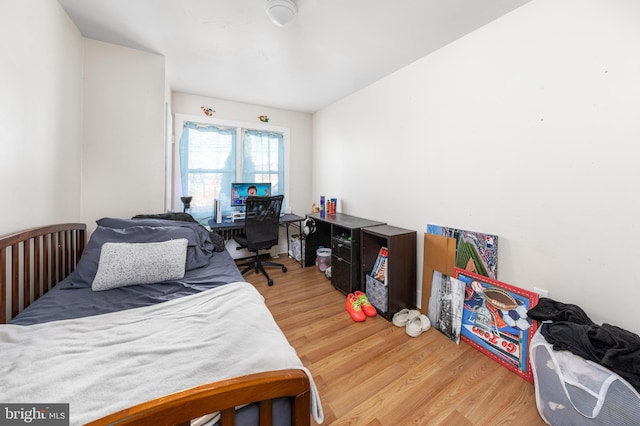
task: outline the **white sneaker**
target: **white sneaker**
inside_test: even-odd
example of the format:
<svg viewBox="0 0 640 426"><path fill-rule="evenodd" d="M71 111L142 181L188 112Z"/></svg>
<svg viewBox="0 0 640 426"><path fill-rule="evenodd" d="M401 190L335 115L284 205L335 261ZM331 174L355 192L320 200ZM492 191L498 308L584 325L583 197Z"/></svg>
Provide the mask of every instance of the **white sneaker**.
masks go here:
<svg viewBox="0 0 640 426"><path fill-rule="evenodd" d="M429 319L426 315L422 314L412 319L407 323L405 332L412 337L417 337L423 332L428 330L432 326Z"/></svg>
<svg viewBox="0 0 640 426"><path fill-rule="evenodd" d="M396 327L402 327L406 325L411 319L417 318L421 313L417 310L410 310L405 308L393 315L392 322Z"/></svg>

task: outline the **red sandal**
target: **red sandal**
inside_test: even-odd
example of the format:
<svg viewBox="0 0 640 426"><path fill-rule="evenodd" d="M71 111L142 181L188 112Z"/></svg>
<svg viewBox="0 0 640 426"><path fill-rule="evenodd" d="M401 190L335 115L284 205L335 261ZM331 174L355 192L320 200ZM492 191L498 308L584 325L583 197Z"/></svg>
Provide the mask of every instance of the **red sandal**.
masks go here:
<svg viewBox="0 0 640 426"><path fill-rule="evenodd" d="M346 309L349 313L351 317L354 321L359 322L365 321L366 317L365 313L363 312L361 304L362 304L361 300L353 294L351 293L347 296L346 305Z"/></svg>
<svg viewBox="0 0 640 426"><path fill-rule="evenodd" d="M362 309L364 312L366 316L372 317L377 315L377 311L375 307L371 304L366 294L360 291L355 291L354 296L360 300Z"/></svg>

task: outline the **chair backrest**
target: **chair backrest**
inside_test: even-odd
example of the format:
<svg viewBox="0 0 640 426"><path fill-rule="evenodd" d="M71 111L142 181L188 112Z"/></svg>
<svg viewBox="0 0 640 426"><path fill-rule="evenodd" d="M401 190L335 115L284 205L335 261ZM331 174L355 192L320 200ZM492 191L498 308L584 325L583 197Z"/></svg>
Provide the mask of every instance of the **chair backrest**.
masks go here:
<svg viewBox="0 0 640 426"><path fill-rule="evenodd" d="M245 230L247 238L247 248L251 251L255 251L259 249L266 249L270 248L278 243L279 233L279 218L284 196L282 195L264 196L257 197L251 196L247 197L246 202Z"/></svg>

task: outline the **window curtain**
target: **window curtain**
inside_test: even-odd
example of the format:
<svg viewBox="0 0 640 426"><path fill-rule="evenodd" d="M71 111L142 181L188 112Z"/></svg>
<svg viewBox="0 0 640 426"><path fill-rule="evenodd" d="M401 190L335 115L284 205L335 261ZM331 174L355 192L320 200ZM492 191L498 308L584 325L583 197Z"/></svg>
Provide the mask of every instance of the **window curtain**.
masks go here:
<svg viewBox="0 0 640 426"><path fill-rule="evenodd" d="M271 182L273 195L284 194L284 142L283 135L279 133L273 132L253 130L245 130L243 136L243 141L242 178L244 182Z"/></svg>
<svg viewBox="0 0 640 426"><path fill-rule="evenodd" d="M180 140L179 153L182 196L192 196L191 213L196 219L204 221L213 216L213 200L217 198L221 199L223 207L230 202L230 188L235 176L236 158L236 136L235 129L231 129L185 121Z"/></svg>

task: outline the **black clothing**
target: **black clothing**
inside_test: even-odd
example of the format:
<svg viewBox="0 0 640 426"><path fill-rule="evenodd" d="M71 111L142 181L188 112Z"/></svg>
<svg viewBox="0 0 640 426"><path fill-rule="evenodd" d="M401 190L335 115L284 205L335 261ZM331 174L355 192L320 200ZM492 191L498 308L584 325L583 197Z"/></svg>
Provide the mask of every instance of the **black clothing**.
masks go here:
<svg viewBox="0 0 640 426"><path fill-rule="evenodd" d="M150 214L140 214L133 217L132 219L159 219L179 221L196 223L200 223L192 217L189 213L175 212L168 212L170 213ZM214 252L221 252L225 250L226 245L223 237L214 231L209 231L210 237L214 245Z"/></svg>
<svg viewBox="0 0 640 426"><path fill-rule="evenodd" d="M543 324L541 328L541 333L549 343L553 345L553 350L567 350L577 355L600 364L614 372L631 384L640 393L640 337L636 334L613 325L608 324L598 325L592 322L579 306L561 303L548 298L540 298L538 305L528 311L528 317L541 321L550 321Z"/></svg>
<svg viewBox="0 0 640 426"><path fill-rule="evenodd" d="M559 322L560 321L567 321L580 324L593 324L593 322L579 306L571 304L567 304L553 300L553 299L541 297L535 307L528 311L528 317L542 322L547 321Z"/></svg>

